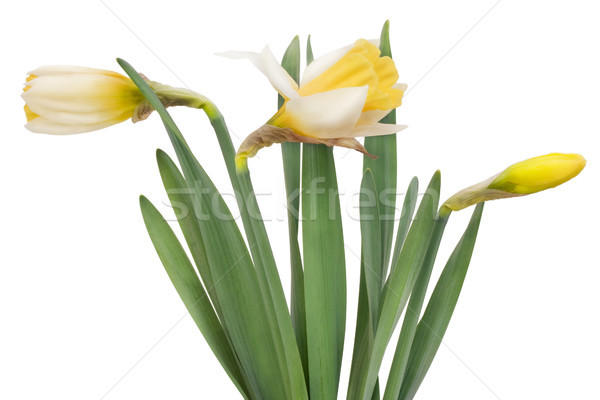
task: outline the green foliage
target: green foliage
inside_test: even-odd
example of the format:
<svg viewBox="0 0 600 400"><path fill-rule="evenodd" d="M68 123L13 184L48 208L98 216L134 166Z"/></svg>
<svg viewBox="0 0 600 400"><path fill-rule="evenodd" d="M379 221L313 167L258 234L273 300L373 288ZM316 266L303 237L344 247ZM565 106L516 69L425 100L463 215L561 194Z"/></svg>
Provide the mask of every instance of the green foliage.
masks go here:
<svg viewBox="0 0 600 400"><path fill-rule="evenodd" d="M223 117L214 105L205 99L197 104L207 115L218 139L240 211L247 243L221 195L192 152L183 136L162 103L140 75L125 60L118 61L162 119L181 168L162 150L156 151L159 171L191 256L191 261L170 226L149 200L142 196L140 202L143 218L153 244L175 289L224 369L244 399L268 400L272 399L327 400L338 398L346 322L346 273L345 250L335 164L332 149L323 145L288 143L282 145L283 168L287 198L291 278L291 304L288 308L273 253L248 171L235 171L235 150ZM365 157L360 200L361 259L358 309L347 399L371 400L380 398L379 372L387 347L405 309L404 317L389 376L383 395L384 400L409 400L413 398L433 360L457 303L474 247L483 205L478 205L464 234L447 263L422 316L428 286L449 213L438 214L441 177L439 171L434 174L415 213L418 197L418 180L413 178L406 191L398 224L395 228L397 162L396 135L366 138L365 145L368 151L379 156L376 161ZM296 82L300 81L300 41L294 36L284 55L281 64ZM380 49L383 55L391 56L388 21L382 29ZM307 43L307 63L313 62L310 36ZM393 111L381 122L396 123ZM285 99L278 97L279 108ZM299 238L301 224L302 248Z"/></svg>
<svg viewBox="0 0 600 400"><path fill-rule="evenodd" d="M408 366L400 393L398 398L402 400L409 400L413 398L425 376L441 343L458 300L466 275L473 251L483 210L484 203L480 203L476 207L466 230L450 257L440 277L432 294L425 312L418 325L408 361Z"/></svg>

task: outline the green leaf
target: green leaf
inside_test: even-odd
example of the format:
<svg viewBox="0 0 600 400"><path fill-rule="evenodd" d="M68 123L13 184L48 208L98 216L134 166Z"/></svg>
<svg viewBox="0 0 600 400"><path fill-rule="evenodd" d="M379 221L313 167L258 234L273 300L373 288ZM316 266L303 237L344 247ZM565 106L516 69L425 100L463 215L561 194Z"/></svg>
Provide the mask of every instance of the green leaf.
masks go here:
<svg viewBox="0 0 600 400"><path fill-rule="evenodd" d="M413 217L417 201L418 193L418 188L419 186L417 177L413 177L406 192L404 200L396 236L396 238L390 271L390 275L393 273L406 237L409 227Z"/></svg>
<svg viewBox="0 0 600 400"><path fill-rule="evenodd" d="M364 270L364 274L370 313L374 329L376 331L379 314L380 301L384 277L381 249L381 225L379 209L379 203L374 180L371 172L368 168L364 173L361 186L360 199L360 219L362 247L362 263Z"/></svg>
<svg viewBox="0 0 600 400"><path fill-rule="evenodd" d="M300 248L298 239L299 225L298 219L300 210L300 166L301 148L299 143L290 143L282 143L282 154L287 203L288 231L289 235L291 278L291 314L293 326L306 380L308 385L308 360L306 338L306 324L304 290L304 276ZM283 55L282 66L298 84L300 80L300 48L299 39L296 35ZM278 94L278 108L282 107L284 100L282 96Z"/></svg>
<svg viewBox="0 0 600 400"><path fill-rule="evenodd" d="M310 399L315 400L336 399L338 390L345 333L346 307L346 285L345 254L339 196L332 148L322 145L304 144L302 152L302 214L306 320ZM314 59L309 35L307 42L307 65Z"/></svg>
<svg viewBox="0 0 600 400"><path fill-rule="evenodd" d="M418 278L412 291L403 322L397 346L388 378L384 395L384 400L394 400L398 399L400 390L406 369L411 348L420 316L426 293L434 264L446 224L448 220L449 214L439 215L435 222L430 242Z"/></svg>
<svg viewBox="0 0 600 400"><path fill-rule="evenodd" d="M368 152L377 156L377 160L365 156L363 170L370 169L372 172L380 204L381 226L381 252L384 265L386 269L389 262L391 251L395 217L395 213L397 178L397 149L396 134L389 135L366 137L364 144ZM389 37L389 21L386 21L381 32L380 43L381 55L391 57L391 53ZM396 120L395 109L380 121L380 122L395 124Z"/></svg>
<svg viewBox="0 0 600 400"><path fill-rule="evenodd" d="M209 293L210 298L218 315L220 315L220 309L217 296L214 290L214 285L200 229L196 217L193 202L193 192L188 186L185 180L179 169L167 154L163 151L159 149L156 154L158 164L161 177L166 191L197 268L204 283Z"/></svg>
<svg viewBox="0 0 600 400"><path fill-rule="evenodd" d="M299 37L295 36L290 43L287 48L282 59L281 65L285 69L295 82L299 84L300 80L300 46ZM282 96L278 96L278 109L283 105L284 100Z"/></svg>
<svg viewBox="0 0 600 400"><path fill-rule="evenodd" d="M355 338L350 377L350 382L356 381L356 375L359 371L362 360L372 352L373 336L377 326L382 288L385 273L382 261L381 246L381 225L377 192L371 171L367 169L363 176L360 194L360 218L362 247L361 252L361 267L358 311L355 334ZM375 387L373 399L379 399L378 386Z"/></svg>
<svg viewBox="0 0 600 400"><path fill-rule="evenodd" d="M466 230L450 257L440 277L432 294L424 314L418 325L408 362L408 366L399 396L399 400L409 400L413 399L431 364L443 338L458 300L466 275L473 251L483 210L483 202L476 206Z"/></svg>
<svg viewBox="0 0 600 400"><path fill-rule="evenodd" d="M313 50L312 52L311 36L309 35L307 39L307 51L306 56L307 54L307 65L308 65L314 61Z"/></svg>
<svg viewBox="0 0 600 400"><path fill-rule="evenodd" d="M399 256L398 264L386 283L387 289L384 296L377 330L374 337L373 350L368 359L361 367L361 372L356 383L351 382L351 391L349 391L349 398L366 400L370 399L376 384L380 366L388 343L409 297L416 280L425 255L432 232L436 211L439 202L440 176L439 170L434 175L421 202L414 221L411 226L404 245Z"/></svg>
<svg viewBox="0 0 600 400"><path fill-rule="evenodd" d="M368 359L372 351L374 336L373 320L371 316L366 285L364 262L361 261L359 288L359 294L357 318L351 368L349 380L348 400L352 399L351 395L356 391L353 383L359 381L359 374L363 373L362 369L368 363Z"/></svg>
<svg viewBox="0 0 600 400"><path fill-rule="evenodd" d="M258 274L258 280L268 310L269 326L274 337L278 356L281 361L284 374L289 377L285 380L285 385L291 385L291 398L306 399L308 395L302 362L290 314L272 250L253 188L252 182L248 171L237 171L234 160L235 152L228 130L221 113L211 102L205 102L204 110L209 118L217 136L234 190L252 255Z"/></svg>
<svg viewBox="0 0 600 400"><path fill-rule="evenodd" d="M343 234L335 168L332 149L323 145L303 144L302 213L306 314L310 388L310 399L335 399L337 396L344 340L346 300L346 279Z"/></svg>
<svg viewBox="0 0 600 400"><path fill-rule="evenodd" d="M195 192L194 204L196 211L208 216L201 227L213 279L217 283L216 290L224 317L224 322L254 392L266 398L307 398L304 377L287 307L280 282L279 287L283 301L273 302L272 294L277 292L276 284L267 278L272 277L274 263L269 262L270 247L262 240L257 240L252 248L257 254L257 270L255 270L242 237L222 198L192 153L176 125L156 95L139 74L125 60L117 60L162 118L187 180ZM247 174L240 177L241 196L247 200L248 208L258 209ZM266 234L261 219L260 224L250 225L248 231ZM215 124L223 121L216 107L212 112ZM280 327L275 326L275 318L281 317L281 309L286 309ZM289 330L285 323L285 316L289 324ZM282 346L285 337L286 346Z"/></svg>
<svg viewBox="0 0 600 400"><path fill-rule="evenodd" d="M225 333L215 313L203 287L181 245L168 224L156 208L145 197L140 196L140 205L146 227L156 250L170 279L193 319L221 364L244 398L252 398L246 387L242 373L238 366L236 357L228 341Z"/></svg>

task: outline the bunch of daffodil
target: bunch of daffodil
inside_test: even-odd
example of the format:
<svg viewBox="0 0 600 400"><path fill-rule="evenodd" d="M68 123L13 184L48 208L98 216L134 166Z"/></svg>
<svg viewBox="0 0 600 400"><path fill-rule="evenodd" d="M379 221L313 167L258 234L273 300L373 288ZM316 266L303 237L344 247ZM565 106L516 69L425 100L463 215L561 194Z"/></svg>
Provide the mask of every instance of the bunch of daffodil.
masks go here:
<svg viewBox="0 0 600 400"><path fill-rule="evenodd" d="M399 221L389 222L383 211L395 207L379 195L397 191L395 133L403 129L391 111L400 106L406 85L398 83L398 73L391 56L387 22L378 43L362 39L313 61L309 40L306 53L309 64L299 80L300 41L293 39L280 65L267 46L261 53L227 52L228 57L249 59L266 76L281 97L279 108L266 124L249 135L235 152L225 121L216 106L201 94L152 82L123 60L117 60L129 77L114 72L80 67L42 67L30 73L23 93L28 130L56 134L80 133L100 129L129 119L144 120L154 109L160 115L174 148L179 165L161 150L156 153L160 174L192 259L165 219L145 196L139 200L146 228L168 276L218 360L244 400L336 400L340 382L346 323L346 284L345 249L332 145L357 149L365 155L361 188L361 237L360 289L347 399L352 400L409 400L414 397L439 347L458 300L474 247L485 201L527 195L558 186L579 174L586 164L581 155L556 153L521 161L486 180L456 193L440 206L440 172L435 172L417 207L418 179L409 182ZM288 212L291 279L291 293L289 306L247 168L247 158L273 143L281 143L289 210L299 206L296 193L301 193L302 217ZM204 110L215 130L238 202L245 238L223 199L165 108L177 104ZM439 246L451 213L477 204L466 230L446 263L427 301L427 293ZM387 381L379 378L381 363L402 316L402 322ZM364 146L356 138L366 136Z"/></svg>

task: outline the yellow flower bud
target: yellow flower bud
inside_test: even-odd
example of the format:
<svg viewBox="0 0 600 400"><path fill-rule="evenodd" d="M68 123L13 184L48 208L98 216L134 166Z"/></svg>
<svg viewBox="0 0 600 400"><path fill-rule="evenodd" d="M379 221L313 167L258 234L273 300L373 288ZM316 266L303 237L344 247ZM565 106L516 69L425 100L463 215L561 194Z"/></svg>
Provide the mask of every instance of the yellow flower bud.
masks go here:
<svg viewBox="0 0 600 400"><path fill-rule="evenodd" d="M547 155L531 158L512 165L500 173L484 181L460 191L446 201L442 206L456 211L484 201L527 195L555 187L575 177L582 171L586 164L586 160L580 154L571 154L553 153Z"/></svg>

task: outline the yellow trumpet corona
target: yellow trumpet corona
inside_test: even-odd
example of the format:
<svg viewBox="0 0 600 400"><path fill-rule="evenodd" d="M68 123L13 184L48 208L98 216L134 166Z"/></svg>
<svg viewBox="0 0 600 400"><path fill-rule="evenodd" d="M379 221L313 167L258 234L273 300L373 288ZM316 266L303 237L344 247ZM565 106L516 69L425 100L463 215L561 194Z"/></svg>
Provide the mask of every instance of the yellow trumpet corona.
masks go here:
<svg viewBox="0 0 600 400"><path fill-rule="evenodd" d="M527 195L555 187L564 183L575 177L582 171L586 164L585 158L578 154L553 153L528 159L512 165L500 173L484 181L460 191L448 199L442 206L456 211L484 201Z"/></svg>

